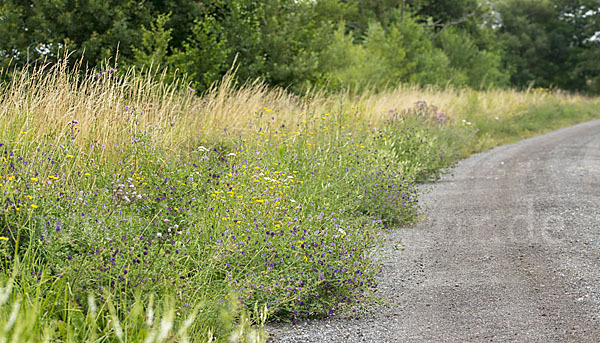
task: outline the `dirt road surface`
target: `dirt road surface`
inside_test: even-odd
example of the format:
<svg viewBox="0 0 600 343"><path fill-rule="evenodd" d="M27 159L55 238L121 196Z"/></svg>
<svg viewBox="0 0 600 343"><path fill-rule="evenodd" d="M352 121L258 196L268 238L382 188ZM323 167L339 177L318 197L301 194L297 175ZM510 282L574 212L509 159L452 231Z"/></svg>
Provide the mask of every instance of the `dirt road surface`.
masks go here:
<svg viewBox="0 0 600 343"><path fill-rule="evenodd" d="M268 328L273 342L600 342L600 119L481 153L460 162L452 174L445 177L423 196L427 218L414 227L398 229L390 235L393 240L402 240L405 251L389 248L383 249L385 260L377 296L385 301L371 314L357 320L339 317L301 322L295 326L275 324Z"/></svg>

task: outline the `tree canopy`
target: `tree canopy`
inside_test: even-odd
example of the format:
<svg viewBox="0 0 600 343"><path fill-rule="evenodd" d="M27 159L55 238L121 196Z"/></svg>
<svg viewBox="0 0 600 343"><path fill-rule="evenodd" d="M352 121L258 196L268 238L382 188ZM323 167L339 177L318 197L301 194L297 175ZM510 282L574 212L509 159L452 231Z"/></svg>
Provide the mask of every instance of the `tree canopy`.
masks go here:
<svg viewBox="0 0 600 343"><path fill-rule="evenodd" d="M591 93L600 93L600 17L598 0L287 0L183 0L138 2L125 0L98 1L94 0L1 0L0 12L0 66L22 66L40 61L56 63L67 50L72 54L71 62L81 59L88 68L101 68L108 60L118 58L119 66L158 67L167 68L169 77L185 74L196 89L203 90L222 77L236 59L237 75L240 80L262 79L270 84L301 91L313 86L332 90L369 87L377 89L404 83L465 86L473 88L492 87L555 87L567 90Z"/></svg>

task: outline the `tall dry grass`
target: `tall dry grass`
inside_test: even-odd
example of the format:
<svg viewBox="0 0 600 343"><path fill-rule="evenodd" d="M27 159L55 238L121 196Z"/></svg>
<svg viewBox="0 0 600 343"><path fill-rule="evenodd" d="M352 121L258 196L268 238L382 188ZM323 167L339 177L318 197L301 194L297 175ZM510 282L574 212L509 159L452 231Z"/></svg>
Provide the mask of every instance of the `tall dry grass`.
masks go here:
<svg viewBox="0 0 600 343"><path fill-rule="evenodd" d="M233 72L228 73L221 82L204 94L197 94L185 85L184 78L165 83L165 74L154 70L138 71L132 68L120 73L109 69L101 73L81 74L81 65L69 70L66 58L59 64L38 66L25 71L15 71L11 80L0 87L0 140L20 144L28 150L36 144L58 143L71 136L75 145L81 147L93 144L106 147L107 151L131 139L133 133L154 130L154 143L174 150L191 147L204 141L219 139L225 133L243 135L258 127L249 124L261 116L270 118L269 127L292 126L302 130L310 130L315 121L307 120L305 116L335 114L350 122L377 126L387 119L390 111L400 112L420 100L435 105L455 120L476 116L505 118L516 115L531 106L552 100L560 104L592 100L576 95L555 94L545 91L485 90L424 88L402 85L383 93L374 92L329 94L321 92L308 92L303 96L297 96L283 89L270 87L259 81L237 86Z"/></svg>

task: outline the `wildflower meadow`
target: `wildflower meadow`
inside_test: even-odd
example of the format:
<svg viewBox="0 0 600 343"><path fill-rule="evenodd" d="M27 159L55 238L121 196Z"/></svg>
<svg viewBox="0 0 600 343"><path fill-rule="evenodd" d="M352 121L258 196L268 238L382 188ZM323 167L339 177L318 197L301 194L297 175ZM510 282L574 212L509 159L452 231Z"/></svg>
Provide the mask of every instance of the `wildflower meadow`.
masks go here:
<svg viewBox="0 0 600 343"><path fill-rule="evenodd" d="M374 251L386 241L386 233L398 226L414 224L424 213L419 201L420 183L435 181L458 160L476 151L597 116L597 100L566 94L532 91L430 89L404 86L381 93L372 92L328 94L310 91L300 96L259 83L237 83L233 71L201 95L182 81L165 81L160 71L110 68L89 73L60 64L12 72L10 81L0 85L0 337L1 341L103 342L208 342L212 341L261 342L268 338L263 326L266 321L322 317L337 313L361 314L361 310L373 302L380 266Z"/></svg>

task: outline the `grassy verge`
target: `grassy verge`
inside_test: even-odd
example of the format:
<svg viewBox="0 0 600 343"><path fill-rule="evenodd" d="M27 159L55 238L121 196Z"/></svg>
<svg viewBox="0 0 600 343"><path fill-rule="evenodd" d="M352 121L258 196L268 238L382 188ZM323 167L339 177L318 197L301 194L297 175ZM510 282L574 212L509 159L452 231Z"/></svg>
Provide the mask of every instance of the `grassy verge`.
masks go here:
<svg viewBox="0 0 600 343"><path fill-rule="evenodd" d="M388 93L323 95L316 93L300 97L256 83L233 88L231 76L203 96L178 84L164 84L159 74L109 71L84 77L59 66L16 75L0 92L0 269L0 329L0 337L20 341L210 341L214 340L263 341L266 333L259 328L265 320L293 320L308 316L322 316L356 307L372 295L379 266L371 254L392 227L413 222L419 217L417 182L435 180L444 170L472 152L597 116L594 99L537 92L442 90L401 87Z"/></svg>
<svg viewBox="0 0 600 343"><path fill-rule="evenodd" d="M542 104L532 105L525 107L516 115L502 120L485 117L476 117L472 119L476 125L478 132L479 141L473 145L474 151L482 151L496 146L515 142L519 140L561 128L597 118L599 117L599 110L596 103L588 101L584 101L575 103L562 103L556 99L550 99Z"/></svg>

